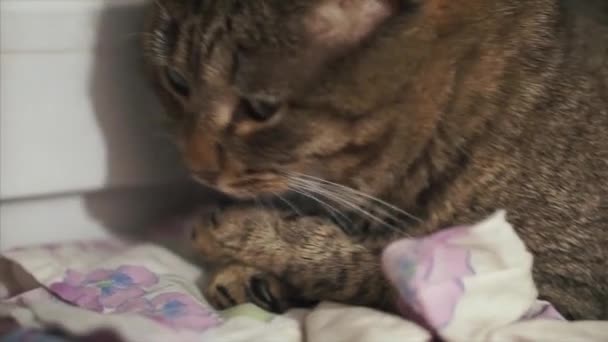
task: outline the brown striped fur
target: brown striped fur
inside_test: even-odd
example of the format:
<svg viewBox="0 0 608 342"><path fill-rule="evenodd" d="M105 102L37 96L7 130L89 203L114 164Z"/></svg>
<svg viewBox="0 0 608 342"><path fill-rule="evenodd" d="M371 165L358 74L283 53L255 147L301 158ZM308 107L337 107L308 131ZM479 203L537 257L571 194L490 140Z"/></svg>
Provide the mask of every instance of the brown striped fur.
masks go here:
<svg viewBox="0 0 608 342"><path fill-rule="evenodd" d="M176 139L195 178L234 197L248 199L303 191L348 216L346 223L332 210L305 212L295 200L297 216L280 209L238 205L200 220L194 240L202 255L220 265L205 291L215 304L222 307L249 300L278 311L294 305L322 300L334 300L391 309L392 295L380 272L378 256L383 246L400 237L419 236L447 226L476 222L498 209L508 209L508 217L535 256L535 277L542 297L552 301L571 318L608 318L608 3L600 0L292 0L156 0L149 17L144 43L150 73L167 108ZM243 101L275 105L272 117L261 120L252 118ZM168 69L179 71L187 84L186 91L167 76ZM367 195L352 203L354 192L327 182L334 182ZM382 219L379 224L355 209L360 207ZM404 210L419 219L405 221ZM368 196L398 207L395 211ZM351 207L339 199L349 194ZM400 217L387 224L390 213ZM327 189L321 194L315 186Z"/></svg>

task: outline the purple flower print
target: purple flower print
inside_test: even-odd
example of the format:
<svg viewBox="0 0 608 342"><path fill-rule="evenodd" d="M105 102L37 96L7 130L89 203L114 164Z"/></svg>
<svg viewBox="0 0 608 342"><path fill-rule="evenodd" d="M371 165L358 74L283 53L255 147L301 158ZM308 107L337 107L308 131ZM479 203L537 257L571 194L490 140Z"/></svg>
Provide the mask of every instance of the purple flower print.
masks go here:
<svg viewBox="0 0 608 342"><path fill-rule="evenodd" d="M145 294L144 288L154 285L158 282L158 277L147 269L139 266L121 266L115 270L99 269L93 271L85 275L76 271L71 270L67 270L63 281L54 283L50 285L50 290L63 299L78 306L94 311L102 312L106 309L112 309L117 307L130 299L140 297Z"/></svg>
<svg viewBox="0 0 608 342"><path fill-rule="evenodd" d="M176 292L163 293L150 298L147 288L158 283L159 279L156 275L144 267L132 266L122 266L114 270L98 269L86 274L71 270L67 271L63 281L50 284L50 290L64 300L83 308L95 311L117 314L126 313L133 313L142 315L167 326L177 329L188 329L202 331L221 323L220 318L211 310L203 306L187 294Z"/></svg>
<svg viewBox="0 0 608 342"><path fill-rule="evenodd" d="M83 286L84 280L84 276L77 272L71 270L67 270L63 282L54 283L50 285L50 290L64 300L83 308L99 312L103 312L103 307L99 300L99 289L92 287Z"/></svg>
<svg viewBox="0 0 608 342"><path fill-rule="evenodd" d="M142 297L133 299L126 302L117 308L116 313L139 313L164 325L169 326L175 329L187 329L199 331L203 331L220 323L220 320L214 312L206 308L186 294L175 292L159 294L151 299L147 299Z"/></svg>
<svg viewBox="0 0 608 342"><path fill-rule="evenodd" d="M383 256L383 266L388 279L395 285L401 295L401 301L425 319L428 324L435 328L441 328L445 326L451 321L455 308L464 292L462 278L474 274L470 264L470 252L466 249L450 242L468 234L468 228L460 227L442 231L423 239L406 239L395 242L386 249Z"/></svg>

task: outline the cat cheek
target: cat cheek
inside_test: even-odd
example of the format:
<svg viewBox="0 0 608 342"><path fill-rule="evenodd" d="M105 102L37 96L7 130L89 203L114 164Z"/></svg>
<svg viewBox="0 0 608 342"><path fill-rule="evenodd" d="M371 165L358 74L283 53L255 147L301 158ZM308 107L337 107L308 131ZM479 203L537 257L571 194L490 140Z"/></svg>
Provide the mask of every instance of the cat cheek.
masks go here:
<svg viewBox="0 0 608 342"><path fill-rule="evenodd" d="M322 0L320 4L314 8L305 20L305 24L307 31L311 34L313 41L322 45L329 46L341 45L346 46L355 45L375 31L378 26L393 14L394 10L391 4L390 0Z"/></svg>

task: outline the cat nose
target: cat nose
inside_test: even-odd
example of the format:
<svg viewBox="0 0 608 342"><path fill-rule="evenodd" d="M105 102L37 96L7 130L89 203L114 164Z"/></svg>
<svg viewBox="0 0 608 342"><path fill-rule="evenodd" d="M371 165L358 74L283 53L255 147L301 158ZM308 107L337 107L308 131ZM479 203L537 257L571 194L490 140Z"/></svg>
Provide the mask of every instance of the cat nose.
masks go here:
<svg viewBox="0 0 608 342"><path fill-rule="evenodd" d="M194 179L213 186L217 181L220 175L222 169L223 151L218 142L204 134L199 133L193 135L186 141L182 147L182 152L187 166Z"/></svg>

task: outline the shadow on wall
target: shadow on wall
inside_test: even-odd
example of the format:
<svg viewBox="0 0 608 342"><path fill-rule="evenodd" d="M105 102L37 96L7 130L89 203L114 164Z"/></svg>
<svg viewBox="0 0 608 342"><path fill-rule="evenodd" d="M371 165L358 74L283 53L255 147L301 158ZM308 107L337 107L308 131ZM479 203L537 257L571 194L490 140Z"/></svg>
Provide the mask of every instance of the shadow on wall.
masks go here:
<svg viewBox="0 0 608 342"><path fill-rule="evenodd" d="M160 120L161 110L146 81L143 69L143 62L139 48L143 17L145 10L143 5L131 4L110 6L99 20L97 49L90 84L90 93L96 116L106 144L108 170L106 181L112 190L102 194L91 195L86 200L87 209L92 216L113 232L127 238L144 239L149 236L144 229L167 217L205 202L214 201L214 196L187 180L170 139L164 135Z"/></svg>

